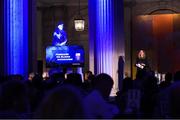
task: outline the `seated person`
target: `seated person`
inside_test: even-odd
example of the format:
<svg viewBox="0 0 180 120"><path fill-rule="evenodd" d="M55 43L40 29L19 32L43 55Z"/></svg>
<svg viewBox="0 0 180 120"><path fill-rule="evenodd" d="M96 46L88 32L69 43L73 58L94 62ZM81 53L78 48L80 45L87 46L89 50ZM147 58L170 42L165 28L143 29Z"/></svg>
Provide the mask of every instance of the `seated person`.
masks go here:
<svg viewBox="0 0 180 120"><path fill-rule="evenodd" d="M65 31L63 29L63 23L60 23L56 29L55 30L53 34L53 38L52 45L57 46L62 46L66 44L67 40L67 35Z"/></svg>

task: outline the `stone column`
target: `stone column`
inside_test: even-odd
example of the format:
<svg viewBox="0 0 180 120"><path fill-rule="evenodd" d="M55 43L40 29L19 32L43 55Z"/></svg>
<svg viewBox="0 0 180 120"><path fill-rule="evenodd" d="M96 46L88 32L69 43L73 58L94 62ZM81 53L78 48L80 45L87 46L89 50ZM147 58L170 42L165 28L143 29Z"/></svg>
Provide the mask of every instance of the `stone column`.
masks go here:
<svg viewBox="0 0 180 120"><path fill-rule="evenodd" d="M88 7L89 5L89 36L90 54L89 52L90 58L90 70L95 72L93 73L97 74L102 73L106 73L110 75L114 80L114 87L113 91L117 91L118 89L118 61L120 56L124 58L124 29L123 18L124 20L123 11L123 0L89 0Z"/></svg>
<svg viewBox="0 0 180 120"><path fill-rule="evenodd" d="M9 75L12 74L20 74L26 77L28 74L28 38L29 40L28 31L28 14L28 0L4 0L4 39L3 37L4 41L4 68L5 74Z"/></svg>

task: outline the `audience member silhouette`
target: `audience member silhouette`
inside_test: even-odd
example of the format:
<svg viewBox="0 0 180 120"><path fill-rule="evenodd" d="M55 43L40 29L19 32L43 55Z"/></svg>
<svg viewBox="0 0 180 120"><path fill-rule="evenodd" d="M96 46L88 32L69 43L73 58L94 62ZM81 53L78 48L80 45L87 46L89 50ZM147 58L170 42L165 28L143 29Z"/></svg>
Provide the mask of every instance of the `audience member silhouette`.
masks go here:
<svg viewBox="0 0 180 120"><path fill-rule="evenodd" d="M170 85L170 97L169 95L170 101L170 113L172 118L180 118L180 99L179 95L180 91L180 71L177 71L174 76L174 83L173 83L171 87Z"/></svg>
<svg viewBox="0 0 180 120"><path fill-rule="evenodd" d="M67 75L67 79L65 80L65 84L66 83L76 86L80 88L82 88L82 78L80 74L78 73L71 73Z"/></svg>
<svg viewBox="0 0 180 120"><path fill-rule="evenodd" d="M59 118L68 119L72 118L77 119L81 118L86 118L86 115L85 108L82 101L82 96L80 90L74 86L70 85L64 85L60 87L54 88L45 98L42 103L39 107L35 115L35 118Z"/></svg>
<svg viewBox="0 0 180 120"><path fill-rule="evenodd" d="M169 72L165 74L165 81L162 81L160 84L160 88L162 88L162 89L167 87L171 85L172 81L172 73L169 73Z"/></svg>
<svg viewBox="0 0 180 120"><path fill-rule="evenodd" d="M58 85L62 85L64 83L65 77L64 73L60 72L62 73L55 73L51 75L50 76L50 81L49 79L46 83L46 89L51 89L57 86Z"/></svg>
<svg viewBox="0 0 180 120"><path fill-rule="evenodd" d="M124 113L126 108L127 102L127 98L128 90L132 90L133 88L133 80L130 78L128 77L124 79L122 83L123 83L122 87L122 91L118 91L116 94L117 94L116 99L117 104L121 111L122 112Z"/></svg>
<svg viewBox="0 0 180 120"><path fill-rule="evenodd" d="M103 118L103 119L112 118L117 114L119 113L119 109L114 105L108 103L109 96L113 85L113 81L111 77L103 72L95 77L94 84L94 90L91 91L84 99L90 118L96 119L100 118L98 119Z"/></svg>
<svg viewBox="0 0 180 120"><path fill-rule="evenodd" d="M104 99L107 100L109 99L109 96L114 83L112 79L108 74L102 73L98 75L95 77L94 85L94 89L98 90Z"/></svg>
<svg viewBox="0 0 180 120"><path fill-rule="evenodd" d="M93 89L92 88L95 77L91 71L87 71L86 73L85 71L85 77L83 85L83 89L87 91L88 92L89 92Z"/></svg>
<svg viewBox="0 0 180 120"><path fill-rule="evenodd" d="M16 114L17 116L14 118L20 118L20 115L24 113L30 112L30 107L28 97L27 87L22 81L16 80L10 80L6 82L5 82L1 85L0 102L0 111L1 113L5 113L9 114L9 117L7 116L8 119L12 114Z"/></svg>
<svg viewBox="0 0 180 120"><path fill-rule="evenodd" d="M38 74L37 74L33 77L32 82L29 86L29 96L31 107L31 111L34 112L40 102L44 95L44 85L42 76Z"/></svg>
<svg viewBox="0 0 180 120"><path fill-rule="evenodd" d="M114 118L180 118L180 105L179 101L180 83L180 71L177 71L174 75L174 82L172 82L172 73L166 73L165 77L165 81L158 86L157 82L157 78L154 77L154 71L149 71L139 70L136 75L136 79L126 78L124 79L121 91L117 92L116 103L112 104L109 100L109 96L113 85L113 80L108 74L102 73L96 76L93 75L91 71L87 71L85 77L84 83L83 83L81 75L77 73L72 73L68 74L66 80L64 73L57 72L52 74L48 80L43 80L42 75L36 74L26 81L25 82L21 75L12 75L1 78L0 95L0 118L30 118L34 111L35 113L34 118L75 118L79 119L84 118L103 119Z"/></svg>
<svg viewBox="0 0 180 120"><path fill-rule="evenodd" d="M156 106L154 112L154 117L159 118L170 118L172 117L171 112L171 92L173 88L174 85L176 85L176 82L174 83L172 83L172 76L174 76L170 73L166 73L165 77L165 81L163 82L159 85L160 89L158 94L157 97ZM179 78L178 76L180 75L176 74L179 72L175 73L174 78L175 82L176 80L177 82Z"/></svg>
<svg viewBox="0 0 180 120"><path fill-rule="evenodd" d="M156 78L153 76L149 76L144 83L144 87L143 91L144 91L142 95L141 110L143 112L144 116L144 118L150 118L152 117L156 102L157 98L158 91L157 78Z"/></svg>

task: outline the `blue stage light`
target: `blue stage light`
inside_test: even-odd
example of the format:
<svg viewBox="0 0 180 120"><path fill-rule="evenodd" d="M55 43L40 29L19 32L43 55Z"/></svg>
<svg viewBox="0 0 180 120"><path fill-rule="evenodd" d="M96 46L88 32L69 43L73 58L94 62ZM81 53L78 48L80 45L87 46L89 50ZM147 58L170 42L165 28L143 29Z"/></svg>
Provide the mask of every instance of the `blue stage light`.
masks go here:
<svg viewBox="0 0 180 120"><path fill-rule="evenodd" d="M5 24L4 23L5 32L5 49L6 55L5 59L6 63L6 70L7 74L20 74L24 76L27 76L28 70L28 0L5 0L4 7L5 14L4 12Z"/></svg>

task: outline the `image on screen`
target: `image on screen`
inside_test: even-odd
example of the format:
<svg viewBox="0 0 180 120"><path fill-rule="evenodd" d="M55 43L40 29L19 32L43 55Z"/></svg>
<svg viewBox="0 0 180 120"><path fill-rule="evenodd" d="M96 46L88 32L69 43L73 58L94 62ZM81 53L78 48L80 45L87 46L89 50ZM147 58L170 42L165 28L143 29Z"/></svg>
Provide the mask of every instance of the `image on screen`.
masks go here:
<svg viewBox="0 0 180 120"><path fill-rule="evenodd" d="M79 66L83 67L84 65L84 51L83 47L75 45L71 45L73 46L48 46L46 49L46 66L49 67L56 67L61 66L65 67L74 66Z"/></svg>

